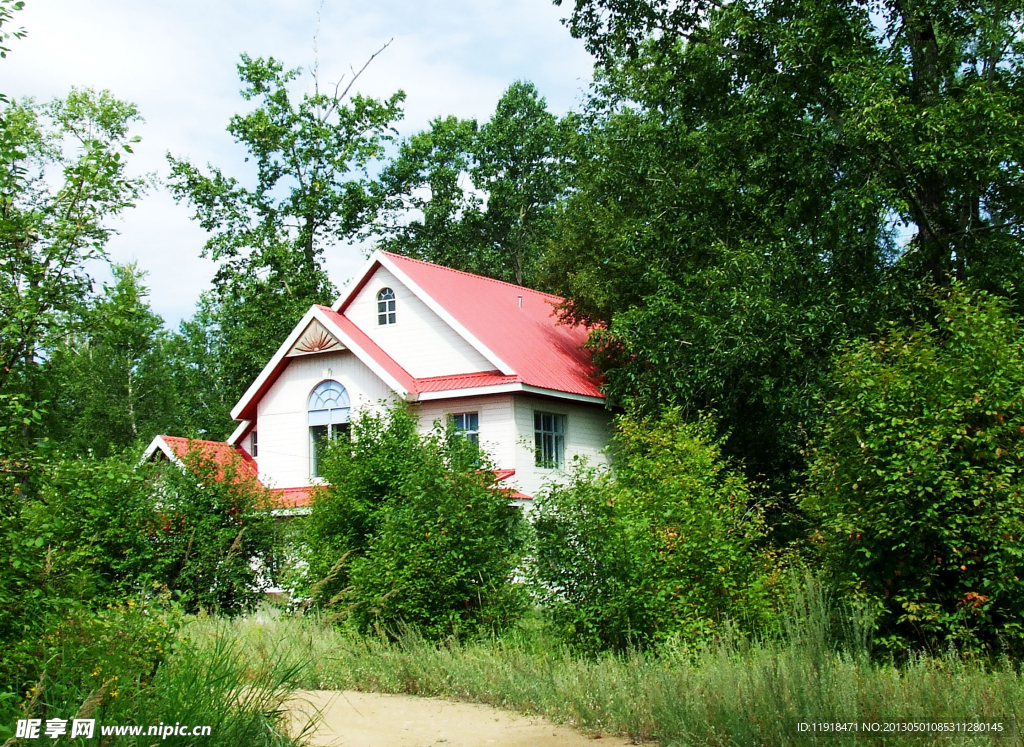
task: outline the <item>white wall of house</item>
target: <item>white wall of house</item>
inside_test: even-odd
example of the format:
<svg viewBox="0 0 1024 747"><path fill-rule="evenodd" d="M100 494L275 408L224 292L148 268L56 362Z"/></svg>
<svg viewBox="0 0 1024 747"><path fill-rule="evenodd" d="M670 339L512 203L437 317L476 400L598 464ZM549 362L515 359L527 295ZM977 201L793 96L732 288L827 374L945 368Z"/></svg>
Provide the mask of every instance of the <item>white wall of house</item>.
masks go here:
<svg viewBox="0 0 1024 747"><path fill-rule="evenodd" d="M493 370L494 366L418 298L387 269L379 267L343 313L412 376L418 378ZM391 288L396 294L396 324L379 325L377 315L377 295L383 288Z"/></svg>
<svg viewBox="0 0 1024 747"><path fill-rule="evenodd" d="M359 409L375 409L384 401L393 401L395 396L388 386L348 350L290 358L287 367L259 402L256 428L258 432L258 452L256 457L260 480L270 487L302 487L310 484L310 444L307 409L309 395L320 382L330 379L337 381L348 390L353 412Z"/></svg>
<svg viewBox="0 0 1024 747"><path fill-rule="evenodd" d="M521 492L535 497L547 484L565 481L574 457L583 457L592 465L608 464L607 446L612 432L611 423L613 415L602 406L520 394L515 394L513 398L516 433L514 438L516 475L509 480L510 484L514 481ZM536 466L534 413L539 412L563 415L565 419L564 469L550 469Z"/></svg>
<svg viewBox="0 0 1024 747"><path fill-rule="evenodd" d="M419 420L419 429L421 433L428 433L436 420L445 425L449 415L461 413L477 413L479 417L479 431L480 445L489 455L498 469L515 469L516 449L516 428L512 394L504 394L431 401L416 405L415 411Z"/></svg>

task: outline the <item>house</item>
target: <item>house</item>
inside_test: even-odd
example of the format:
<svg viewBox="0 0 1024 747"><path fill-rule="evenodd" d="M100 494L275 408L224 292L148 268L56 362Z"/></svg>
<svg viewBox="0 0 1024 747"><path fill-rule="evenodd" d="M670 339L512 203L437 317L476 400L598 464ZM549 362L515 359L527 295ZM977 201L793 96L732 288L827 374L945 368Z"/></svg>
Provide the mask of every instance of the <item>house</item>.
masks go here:
<svg viewBox="0 0 1024 747"><path fill-rule="evenodd" d="M564 478L566 466L578 455L593 463L605 462L611 419L588 353L584 348L586 329L560 323L555 310L562 298L386 252L375 252L357 278L332 307L314 306L307 312L230 413L239 424L226 443L191 441L158 435L149 448L147 457L179 460L190 447L237 454L257 472L260 481L273 489L282 509L307 506L311 487L318 483L317 444L346 428L357 412L400 400L410 403L424 433L437 421L449 421L489 453L505 486L514 490L518 501L528 501L547 483Z"/></svg>

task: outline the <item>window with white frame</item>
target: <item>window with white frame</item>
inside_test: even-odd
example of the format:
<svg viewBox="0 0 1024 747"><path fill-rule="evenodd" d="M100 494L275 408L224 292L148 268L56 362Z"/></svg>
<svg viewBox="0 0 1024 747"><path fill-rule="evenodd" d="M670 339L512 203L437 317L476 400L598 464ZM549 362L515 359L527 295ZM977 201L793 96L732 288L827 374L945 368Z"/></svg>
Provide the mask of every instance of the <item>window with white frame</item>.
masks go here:
<svg viewBox="0 0 1024 747"><path fill-rule="evenodd" d="M337 381L329 380L320 383L310 395L308 402L308 422L310 438L310 473L312 477L320 477L320 463L325 445L331 441L348 432L350 416L350 398L344 387Z"/></svg>
<svg viewBox="0 0 1024 747"><path fill-rule="evenodd" d="M479 445L479 414L475 412L466 412L464 413L454 413L449 416L450 420L459 434L473 443Z"/></svg>
<svg viewBox="0 0 1024 747"><path fill-rule="evenodd" d="M251 433L251 446L250 453L253 458L255 458L258 456L257 435L257 431L253 430Z"/></svg>
<svg viewBox="0 0 1024 747"><path fill-rule="evenodd" d="M396 324L396 297L394 291L389 288L383 288L377 295L378 323L380 325Z"/></svg>
<svg viewBox="0 0 1024 747"><path fill-rule="evenodd" d="M564 464L564 450L565 416L560 414L536 411L534 415L535 423L535 463L538 467L554 469L562 468Z"/></svg>

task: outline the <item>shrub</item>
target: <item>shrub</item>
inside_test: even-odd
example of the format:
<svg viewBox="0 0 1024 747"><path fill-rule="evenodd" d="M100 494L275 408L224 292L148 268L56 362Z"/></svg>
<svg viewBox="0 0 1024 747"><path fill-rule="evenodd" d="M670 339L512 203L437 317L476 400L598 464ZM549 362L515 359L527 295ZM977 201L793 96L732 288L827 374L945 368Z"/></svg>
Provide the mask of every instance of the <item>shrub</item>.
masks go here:
<svg viewBox="0 0 1024 747"><path fill-rule="evenodd" d="M838 586L878 612L879 642L895 649L909 645L991 647L1001 640L1017 652L1024 651L1024 495L1024 337L1005 300L956 288L937 300L935 321L920 321L909 330L892 326L878 339L849 346L836 360L833 375L834 397L826 403L825 426L812 454L803 505L821 529L813 535Z"/></svg>
<svg viewBox="0 0 1024 747"><path fill-rule="evenodd" d="M0 741L7 739L15 718L70 718L78 714L116 723L158 721L170 714L217 726L211 744L291 744L274 730L281 717L268 712L282 693L281 681L247 682L244 669L225 658L211 664L177 641L174 634L182 611L204 608L236 612L258 597L259 565L273 551L274 521L264 506L265 492L252 480L236 475L232 465L218 465L200 453L186 460L187 470L138 465L137 454L100 460L62 458L55 453L47 463L37 459L29 493L21 491L22 482L7 482L0 499L0 540L5 546L0 572ZM243 686L247 697L236 697Z"/></svg>
<svg viewBox="0 0 1024 747"><path fill-rule="evenodd" d="M510 580L517 563L522 539L522 520L516 509L510 507L508 493L496 487L492 468L474 444L438 424L430 434L418 435L414 415L400 407L381 413L365 413L352 424L351 437L332 446L325 457L324 474L330 484L315 499L307 533L310 596L322 606L332 609L362 631L374 629L392 632L411 624L431 638L486 628L502 628L515 618L522 606L522 596Z"/></svg>
<svg viewBox="0 0 1024 747"><path fill-rule="evenodd" d="M529 569L534 589L563 636L586 649L643 646L673 636L696 641L721 631L727 618L752 631L767 625L772 615L775 558L763 546L767 534L760 509L743 475L724 460L709 415L694 423L685 423L677 410L669 410L659 419L621 417L614 442L614 472L598 472L580 464L568 485L556 485L537 498L533 516L536 542Z"/></svg>
<svg viewBox="0 0 1024 747"><path fill-rule="evenodd" d="M236 475L233 465L221 466L199 453L186 458L186 471L171 465L139 465L135 454L101 460L56 458L41 467L36 493L30 498L7 496L0 525L12 553L0 570L0 635L9 632L4 621L18 615L30 622L46 607L62 599L94 606L166 589L191 612L203 608L234 612L259 599L260 568L267 565L276 545L275 521L268 511L268 496L255 480Z"/></svg>
<svg viewBox="0 0 1024 747"><path fill-rule="evenodd" d="M101 737L99 725L120 724L153 725L163 722L211 726L211 734L200 739L203 745L293 745L299 742L285 736L286 702L299 667L279 662L273 671L252 672L228 640L198 648L180 635L182 620L178 608L163 601L141 604L133 600L96 611L78 605L30 644L36 649L38 668L29 684L8 693L0 681L0 740L14 737L14 724L18 718L56 719L89 718L97 720L94 738L104 744L128 744L150 747L155 739L144 732L141 736ZM160 745L197 745L193 737L160 737Z"/></svg>
<svg viewBox="0 0 1024 747"><path fill-rule="evenodd" d="M243 611L262 599L275 554L280 550L279 526L270 512L272 501L269 491L261 486L255 476L243 470L240 458L229 464L221 464L200 450L193 449L184 459L185 470L179 470L168 464L161 465L159 474L151 474L150 491L155 488L158 499L157 511L150 515L149 536L155 548L154 582L170 590L190 613L203 609L233 614Z"/></svg>

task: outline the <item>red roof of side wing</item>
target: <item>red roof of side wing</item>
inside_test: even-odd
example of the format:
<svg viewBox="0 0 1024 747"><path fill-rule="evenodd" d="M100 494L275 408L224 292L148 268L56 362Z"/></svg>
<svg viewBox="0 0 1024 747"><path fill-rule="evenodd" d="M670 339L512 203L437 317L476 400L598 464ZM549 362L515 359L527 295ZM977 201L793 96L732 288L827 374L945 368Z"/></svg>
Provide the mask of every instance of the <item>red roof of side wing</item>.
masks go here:
<svg viewBox="0 0 1024 747"><path fill-rule="evenodd" d="M218 467L218 473L215 478L222 481L225 477L225 470L233 471L234 482L249 478L258 479L258 472L256 463L250 455L240 448L226 443L199 439L191 439L164 435L156 437L163 440L178 459L184 459L192 453L199 453L205 458L214 462Z"/></svg>
<svg viewBox="0 0 1024 747"><path fill-rule="evenodd" d="M386 252L380 252L393 264L491 351L514 370L520 382L529 386L594 397L603 397L589 352L583 348L588 338L588 331L581 326L570 326L559 322L555 309L564 298Z"/></svg>

